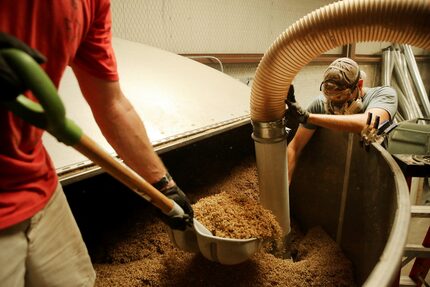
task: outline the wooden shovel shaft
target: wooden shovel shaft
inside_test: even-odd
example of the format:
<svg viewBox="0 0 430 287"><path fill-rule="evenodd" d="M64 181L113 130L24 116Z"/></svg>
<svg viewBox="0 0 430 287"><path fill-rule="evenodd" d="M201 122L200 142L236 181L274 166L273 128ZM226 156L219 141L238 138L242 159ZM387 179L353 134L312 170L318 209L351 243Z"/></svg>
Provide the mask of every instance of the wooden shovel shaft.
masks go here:
<svg viewBox="0 0 430 287"><path fill-rule="evenodd" d="M173 202L144 179L135 172L118 161L111 156L101 148L90 138L84 134L83 134L79 142L72 147L78 151L105 170L107 172L135 192L144 198L149 199L151 203L160 209L165 213L167 213L173 209Z"/></svg>

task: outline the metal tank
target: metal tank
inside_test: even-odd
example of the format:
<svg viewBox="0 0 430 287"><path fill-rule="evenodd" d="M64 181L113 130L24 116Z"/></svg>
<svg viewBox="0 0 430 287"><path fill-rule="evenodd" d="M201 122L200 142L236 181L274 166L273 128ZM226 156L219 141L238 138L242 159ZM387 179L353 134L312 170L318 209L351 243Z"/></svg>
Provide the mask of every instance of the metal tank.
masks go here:
<svg viewBox="0 0 430 287"><path fill-rule="evenodd" d="M322 226L327 233L338 243L345 254L353 262L356 284L370 286L386 286L398 279L400 264L408 231L410 215L410 206L407 183L399 167L392 157L382 146L374 144L367 150L360 145L359 136L325 129L318 129L311 140L303 151L292 179L290 187L290 204L292 217L296 219L301 227L305 230L314 226Z"/></svg>
<svg viewBox="0 0 430 287"><path fill-rule="evenodd" d="M379 145L371 145L368 151L360 145L358 136L319 128L305 148L299 161L290 188L290 204L291 216L299 225L303 232L314 226L321 226L340 246L345 255L352 261L357 286L388 286L397 279L407 234L410 216L410 208L407 184L400 169L388 152ZM253 126L249 124L245 124L225 132L208 134L205 138L188 145L177 146L161 154L170 171L186 191L188 184L199 184L203 180L213 179L214 175L205 173L205 166L221 166L227 174L231 168L255 153L253 139L249 136ZM112 206L106 198L111 193L106 186L99 193L86 186L87 179L81 178L86 172L78 172L75 176L80 179L70 183L68 175L62 178L63 183L69 182L65 188L69 197L79 199L71 200L72 208L81 209L83 204L88 205L88 190L95 194L97 206ZM85 238L91 239L87 244L91 244L92 236L85 235L99 229L84 222L82 231ZM84 214L76 219L85 221L93 217ZM107 210L95 212L105 220ZM117 203L121 194L115 193L113 200ZM93 179L98 182L96 175Z"/></svg>

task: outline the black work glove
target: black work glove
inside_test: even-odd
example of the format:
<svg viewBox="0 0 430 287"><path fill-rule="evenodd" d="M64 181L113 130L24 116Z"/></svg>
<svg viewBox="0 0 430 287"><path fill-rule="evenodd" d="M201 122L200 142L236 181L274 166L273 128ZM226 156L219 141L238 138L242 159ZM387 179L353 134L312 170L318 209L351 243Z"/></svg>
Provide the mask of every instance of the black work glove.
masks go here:
<svg viewBox="0 0 430 287"><path fill-rule="evenodd" d="M287 103L288 108L285 113L285 117L287 124L288 127L290 122L291 126L299 123L303 123L302 124L306 123L309 116L309 112L306 110L300 107L300 105L296 102L294 92L294 86L292 85L291 84L288 93L287 98L285 101L286 105Z"/></svg>
<svg viewBox="0 0 430 287"><path fill-rule="evenodd" d="M20 94L21 94L27 89L19 78L15 73L12 67L10 67L5 59L0 55L0 100L11 100L15 98ZM30 55L34 60L40 64L46 61L45 57L37 51L29 47L24 43L18 39L14 37L3 32L0 32L0 49L13 48L18 49Z"/></svg>
<svg viewBox="0 0 430 287"><path fill-rule="evenodd" d="M194 213L191 205L189 200L185 194L176 184L172 185L172 178L168 172L161 180L152 185L167 197L175 202L182 208L184 212L184 216L169 216L165 214L160 211L160 215L161 219L173 229L185 230L187 226L191 226L193 222L193 217Z"/></svg>

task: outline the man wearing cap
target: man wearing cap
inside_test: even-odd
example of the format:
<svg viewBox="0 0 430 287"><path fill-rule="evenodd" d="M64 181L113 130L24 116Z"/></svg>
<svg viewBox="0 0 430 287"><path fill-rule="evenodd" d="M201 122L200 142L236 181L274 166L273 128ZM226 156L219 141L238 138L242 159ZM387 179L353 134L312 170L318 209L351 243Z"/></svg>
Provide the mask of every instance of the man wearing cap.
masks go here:
<svg viewBox="0 0 430 287"><path fill-rule="evenodd" d="M347 132L360 133L366 126L368 113L372 113L373 117L379 116L381 123L387 120L392 120L397 110L398 99L395 91L393 88L386 86L370 88L363 87L363 73L356 62L348 58L339 58L330 64L324 73L324 78L320 88L323 94L319 96L304 110L296 103L287 98L286 102L288 106L286 113L287 127L290 122L298 121L300 124L294 137L288 146L288 175L290 183L296 163L302 150L311 138L317 127L322 127Z"/></svg>

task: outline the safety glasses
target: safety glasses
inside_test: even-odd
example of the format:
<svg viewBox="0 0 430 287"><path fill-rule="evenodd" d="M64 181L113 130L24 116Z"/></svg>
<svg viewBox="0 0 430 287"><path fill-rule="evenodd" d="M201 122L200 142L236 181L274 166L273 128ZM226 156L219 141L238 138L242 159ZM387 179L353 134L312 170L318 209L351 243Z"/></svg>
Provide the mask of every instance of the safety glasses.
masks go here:
<svg viewBox="0 0 430 287"><path fill-rule="evenodd" d="M322 83L320 89L323 93L327 100L334 103L342 103L348 101L356 88L356 85L352 88L336 89L326 89L324 83Z"/></svg>

